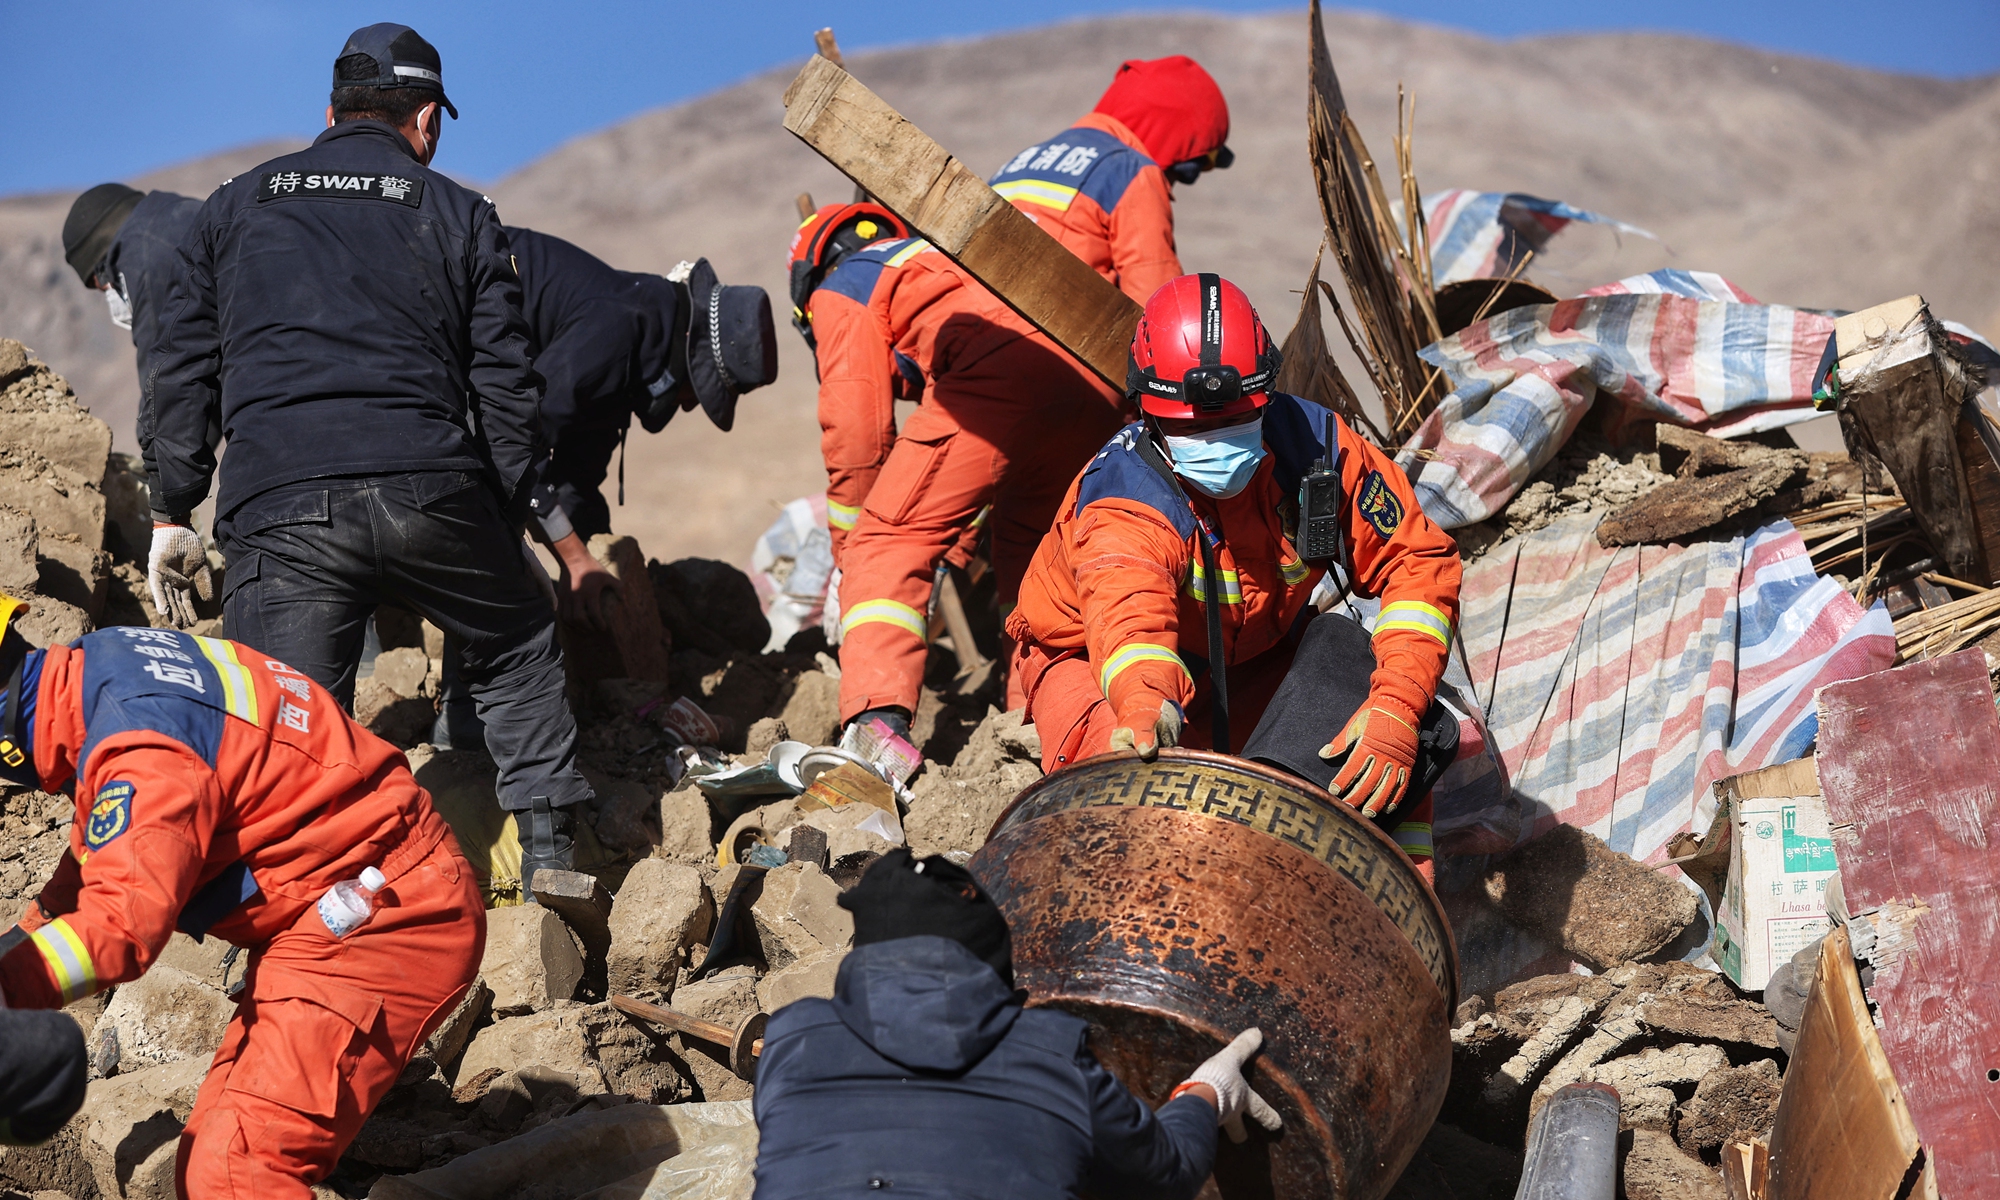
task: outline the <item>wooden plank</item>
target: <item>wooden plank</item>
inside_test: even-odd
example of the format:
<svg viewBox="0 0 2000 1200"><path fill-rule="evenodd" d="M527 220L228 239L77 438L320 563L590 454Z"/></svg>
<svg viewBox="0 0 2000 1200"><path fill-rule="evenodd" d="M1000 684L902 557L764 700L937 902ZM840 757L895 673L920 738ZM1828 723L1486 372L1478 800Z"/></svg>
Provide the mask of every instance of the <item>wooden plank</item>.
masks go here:
<svg viewBox="0 0 2000 1200"><path fill-rule="evenodd" d="M1123 391L1130 345L1141 308L992 190L986 182L833 61L815 55L787 88L785 127L897 215L1010 306L1116 388Z"/></svg>
<svg viewBox="0 0 2000 1200"><path fill-rule="evenodd" d="M1975 581L2000 584L2000 468L1989 440L1995 431L1980 411L1976 400L1968 400L1962 408L1956 430L1959 455L1966 476L1967 494L1976 542L1979 546L1984 573Z"/></svg>
<svg viewBox="0 0 2000 1200"><path fill-rule="evenodd" d="M1896 1200L1921 1149L1901 1092L1885 1058L1860 987L1846 930L1836 927L1825 940L1818 969L1790 1063L1768 1147L1768 1174L1763 1188L1746 1187L1747 1194L1770 1200Z"/></svg>
<svg viewBox="0 0 2000 1200"><path fill-rule="evenodd" d="M1993 825L2000 802L2000 729L1983 652L1974 649L1829 686L1820 694L1820 777L1831 818L1845 904L1857 923L1866 921L1877 937L1869 956L1877 971L1869 993L1880 1010L1882 1047L1908 1098L1911 1116L1935 1166L1936 1188L1945 1197L1983 1195L2000 1176L2000 1081L2000 968L2000 848Z"/></svg>

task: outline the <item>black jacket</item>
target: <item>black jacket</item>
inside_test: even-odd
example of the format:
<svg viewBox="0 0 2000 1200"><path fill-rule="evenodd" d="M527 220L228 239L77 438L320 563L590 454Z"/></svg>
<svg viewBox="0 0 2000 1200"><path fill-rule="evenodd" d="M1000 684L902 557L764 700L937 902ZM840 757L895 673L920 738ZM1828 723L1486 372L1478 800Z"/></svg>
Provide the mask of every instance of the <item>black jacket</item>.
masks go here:
<svg viewBox="0 0 2000 1200"><path fill-rule="evenodd" d="M1205 1101L1189 1095L1151 1112L1098 1063L1085 1044L1086 1022L1050 1009L1027 1010L992 968L959 943L942 937L912 937L858 947L840 964L834 1000L808 999L789 1005L770 1019L753 1102L759 1133L756 1200L880 1195L1028 1200L1074 1196L1086 1187L1097 1196L1193 1197L1213 1170L1217 1112Z"/></svg>
<svg viewBox="0 0 2000 1200"><path fill-rule="evenodd" d="M150 352L160 339L169 287L179 265L179 246L197 218L203 202L174 193L154 190L143 197L128 216L106 254L100 278L113 284L132 311L132 334L141 389L137 429L142 448L149 443L154 423L150 400L152 389L147 378ZM143 455L151 484L158 488L150 456Z"/></svg>
<svg viewBox="0 0 2000 1200"><path fill-rule="evenodd" d="M0 1011L0 1144L32 1144L49 1138L78 1111L87 1093L87 1068L84 1041L78 1024L62 1011Z"/></svg>
<svg viewBox="0 0 2000 1200"><path fill-rule="evenodd" d="M552 537L560 537L572 521L593 527L578 532L603 532L578 512L579 502L601 509L601 497L586 499L606 477L613 448L622 440L633 415L654 400L652 388L667 372L678 303L674 286L661 276L617 270L565 240L524 228L508 227L505 231L520 271L524 313L532 330L536 370L546 379L540 414L549 454L538 463L532 507Z"/></svg>
<svg viewBox="0 0 2000 1200"><path fill-rule="evenodd" d="M515 500L538 452L540 379L533 369L518 281L504 233L490 200L417 163L406 140L386 123L362 120L335 125L302 152L272 160L222 186L209 198L184 243L148 381L155 426L147 448L158 472L157 511L183 514L207 496L216 461L206 436L212 414L228 442L221 469L219 509L225 514L265 489L309 478L457 469L485 470L504 501Z"/></svg>

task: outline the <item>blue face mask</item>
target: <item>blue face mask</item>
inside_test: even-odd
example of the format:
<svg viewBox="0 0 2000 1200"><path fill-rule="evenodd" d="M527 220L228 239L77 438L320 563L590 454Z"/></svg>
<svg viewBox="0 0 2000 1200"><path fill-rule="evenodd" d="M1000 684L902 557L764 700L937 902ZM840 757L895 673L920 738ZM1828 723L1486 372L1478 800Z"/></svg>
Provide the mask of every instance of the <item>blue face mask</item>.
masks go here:
<svg viewBox="0 0 2000 1200"><path fill-rule="evenodd" d="M1165 440L1176 474L1203 493L1215 498L1233 497L1245 488L1266 452L1262 444L1260 416L1250 423L1222 428L1186 437L1167 436Z"/></svg>

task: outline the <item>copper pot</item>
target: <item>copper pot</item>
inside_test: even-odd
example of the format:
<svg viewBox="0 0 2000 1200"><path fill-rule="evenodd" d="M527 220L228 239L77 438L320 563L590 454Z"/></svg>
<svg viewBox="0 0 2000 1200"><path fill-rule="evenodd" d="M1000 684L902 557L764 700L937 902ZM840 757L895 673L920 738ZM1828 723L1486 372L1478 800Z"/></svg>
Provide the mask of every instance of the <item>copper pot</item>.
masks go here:
<svg viewBox="0 0 2000 1200"><path fill-rule="evenodd" d="M1216 753L1168 750L1151 763L1125 752L1082 761L1029 787L1007 809L970 865L1010 920L1016 977L1035 1005L1052 1005L1090 1021L1092 1049L1135 1094L1156 1107L1200 1063L1246 1026L1257 1025L1266 1037L1250 1081L1282 1114L1286 1129L1274 1138L1253 1127L1244 1146L1222 1140L1211 1195L1377 1199L1393 1185L1440 1111L1450 1071L1449 1015L1455 1002L1457 966L1448 924L1435 897L1391 838L1324 791L1273 768Z"/></svg>

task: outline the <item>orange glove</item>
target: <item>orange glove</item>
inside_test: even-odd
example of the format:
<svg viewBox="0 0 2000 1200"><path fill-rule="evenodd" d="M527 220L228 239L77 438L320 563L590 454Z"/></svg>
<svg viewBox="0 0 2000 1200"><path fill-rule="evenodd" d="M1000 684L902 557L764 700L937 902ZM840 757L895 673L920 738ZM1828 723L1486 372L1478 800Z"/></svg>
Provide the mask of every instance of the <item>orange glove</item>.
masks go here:
<svg viewBox="0 0 2000 1200"><path fill-rule="evenodd" d="M1128 701L1128 711L1120 714L1120 725L1110 734L1109 745L1112 750L1136 750L1142 759L1153 760L1160 746L1177 747L1183 719L1179 704L1147 691L1138 691Z"/></svg>
<svg viewBox="0 0 2000 1200"><path fill-rule="evenodd" d="M1329 789L1341 800L1372 818L1392 809L1403 800L1419 751L1417 720L1401 703L1386 697L1371 695L1367 704L1356 712L1338 739L1320 750L1322 759L1343 763Z"/></svg>

